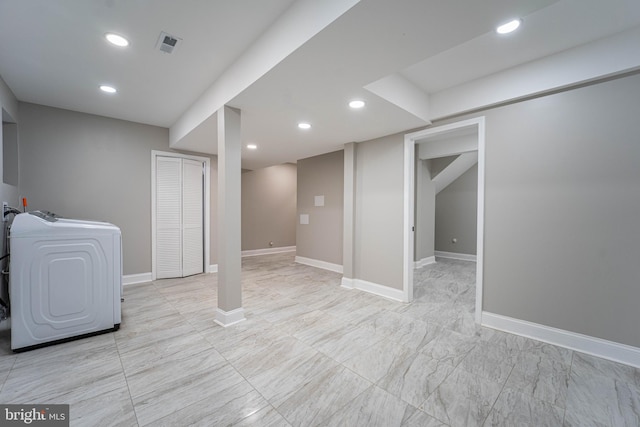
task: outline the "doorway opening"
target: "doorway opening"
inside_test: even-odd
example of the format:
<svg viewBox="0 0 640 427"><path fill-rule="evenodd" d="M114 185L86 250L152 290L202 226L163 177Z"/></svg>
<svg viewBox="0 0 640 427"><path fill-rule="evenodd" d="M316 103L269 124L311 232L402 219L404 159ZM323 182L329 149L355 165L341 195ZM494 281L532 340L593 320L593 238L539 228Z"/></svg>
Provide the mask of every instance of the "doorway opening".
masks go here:
<svg viewBox="0 0 640 427"><path fill-rule="evenodd" d="M478 180L477 196L476 279L475 321L478 325L481 321L483 282L484 195L485 139L485 132L484 117L472 119L450 124L435 127L405 135L404 156L404 257L403 285L404 301L412 302L414 289L413 270L415 265L416 251L416 151L418 156L424 159L458 155L456 161L461 164L474 162L477 156ZM419 150L415 150L417 145L421 145Z"/></svg>

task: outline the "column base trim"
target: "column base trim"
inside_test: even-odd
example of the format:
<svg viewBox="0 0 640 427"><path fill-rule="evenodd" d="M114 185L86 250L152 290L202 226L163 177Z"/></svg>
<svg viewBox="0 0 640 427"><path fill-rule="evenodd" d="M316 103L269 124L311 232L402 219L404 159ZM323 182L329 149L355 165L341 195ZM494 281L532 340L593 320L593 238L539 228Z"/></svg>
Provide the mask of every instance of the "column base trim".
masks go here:
<svg viewBox="0 0 640 427"><path fill-rule="evenodd" d="M343 277L342 276L341 283L341 287L345 288L346 289L354 289L354 279Z"/></svg>
<svg viewBox="0 0 640 427"><path fill-rule="evenodd" d="M240 308L232 310L227 312L219 308L216 309L216 317L214 322L224 327L228 327L246 320L244 314L244 310L241 306Z"/></svg>

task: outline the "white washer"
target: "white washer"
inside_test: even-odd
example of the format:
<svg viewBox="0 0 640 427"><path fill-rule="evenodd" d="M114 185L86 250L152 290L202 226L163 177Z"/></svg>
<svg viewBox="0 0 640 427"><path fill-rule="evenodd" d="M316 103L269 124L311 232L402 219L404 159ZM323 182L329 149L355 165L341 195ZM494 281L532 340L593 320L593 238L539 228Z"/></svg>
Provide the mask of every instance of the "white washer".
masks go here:
<svg viewBox="0 0 640 427"><path fill-rule="evenodd" d="M62 219L45 212L36 211L16 215L10 229L10 260L11 348L16 352L81 337L118 329L121 321L122 272L121 233L119 228L109 223L66 219Z"/></svg>

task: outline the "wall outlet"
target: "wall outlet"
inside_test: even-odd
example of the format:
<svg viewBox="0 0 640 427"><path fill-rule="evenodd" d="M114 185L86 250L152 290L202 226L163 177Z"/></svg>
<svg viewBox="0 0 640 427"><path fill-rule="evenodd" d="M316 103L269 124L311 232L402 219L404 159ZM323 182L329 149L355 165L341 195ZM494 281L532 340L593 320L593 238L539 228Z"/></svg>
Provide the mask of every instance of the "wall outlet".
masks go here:
<svg viewBox="0 0 640 427"><path fill-rule="evenodd" d="M2 212L3 216L2 217L2 221L5 222L7 221L7 216L6 218L5 213L8 207L8 203L6 202L2 202Z"/></svg>

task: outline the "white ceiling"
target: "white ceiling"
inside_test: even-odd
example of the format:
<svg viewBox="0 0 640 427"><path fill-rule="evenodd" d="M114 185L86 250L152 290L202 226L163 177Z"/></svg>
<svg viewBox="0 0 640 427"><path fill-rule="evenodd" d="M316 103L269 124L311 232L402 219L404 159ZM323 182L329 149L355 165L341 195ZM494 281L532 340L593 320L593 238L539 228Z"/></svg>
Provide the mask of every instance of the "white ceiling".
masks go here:
<svg viewBox="0 0 640 427"><path fill-rule="evenodd" d="M80 0L0 0L0 74L19 100L165 127L170 127L177 119L220 74L235 61L295 0ZM162 30L183 40L178 48L170 55L155 49ZM126 36L132 44L126 49L111 46L103 37L109 31ZM96 89L104 83L114 85L119 91L116 96L107 96Z"/></svg>
<svg viewBox="0 0 640 427"><path fill-rule="evenodd" d="M391 75L401 76L425 96L640 25L640 2L636 0L362 0L251 84L224 102L242 110L242 143L255 143L260 147L254 151L243 150L243 167L252 169L299 159L339 149L347 142L361 141L427 125L426 121L364 88ZM166 127L171 127L209 87L217 81L294 4L318 0L193 0L183 1L149 0L0 0L0 74L19 100ZM216 154L216 121L215 114L181 140L174 147ZM184 39L178 49L170 56L154 49L161 30ZM492 28L515 16L524 20L521 30L509 36L498 36ZM122 50L108 45L102 37L108 30L120 33L131 39L131 47ZM115 96L106 96L96 89L101 83L111 83L120 90ZM363 110L350 110L346 103L355 97L368 102ZM313 126L308 132L299 130L295 123L308 120ZM348 0L324 0L333 3Z"/></svg>
<svg viewBox="0 0 640 427"><path fill-rule="evenodd" d="M512 67L614 34L638 25L640 21L640 3L636 0L619 1L585 0L566 0L555 2L544 8L522 16L524 23L514 36L500 37L491 31L439 54L432 56L402 70L402 74L429 94Z"/></svg>

